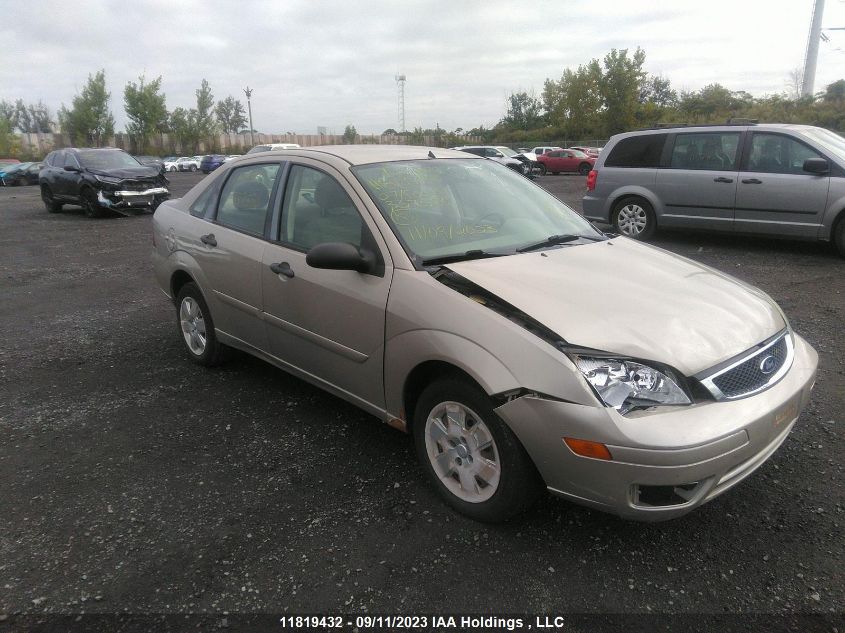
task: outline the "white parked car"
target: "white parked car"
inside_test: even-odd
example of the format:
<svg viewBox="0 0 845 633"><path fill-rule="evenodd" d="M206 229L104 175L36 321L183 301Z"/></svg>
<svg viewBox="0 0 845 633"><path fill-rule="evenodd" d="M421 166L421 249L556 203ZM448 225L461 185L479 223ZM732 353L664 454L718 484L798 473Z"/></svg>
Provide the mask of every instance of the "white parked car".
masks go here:
<svg viewBox="0 0 845 633"><path fill-rule="evenodd" d="M176 166L178 171L189 171L193 172L197 171L200 167L201 157L182 157L176 160Z"/></svg>
<svg viewBox="0 0 845 633"><path fill-rule="evenodd" d="M174 172L178 170L177 162L179 158L173 157L168 157L163 159L163 164L165 171L170 172Z"/></svg>
<svg viewBox="0 0 845 633"><path fill-rule="evenodd" d="M564 149L558 146L539 146L534 148L533 148L532 152L536 155L541 155L551 151Z"/></svg>

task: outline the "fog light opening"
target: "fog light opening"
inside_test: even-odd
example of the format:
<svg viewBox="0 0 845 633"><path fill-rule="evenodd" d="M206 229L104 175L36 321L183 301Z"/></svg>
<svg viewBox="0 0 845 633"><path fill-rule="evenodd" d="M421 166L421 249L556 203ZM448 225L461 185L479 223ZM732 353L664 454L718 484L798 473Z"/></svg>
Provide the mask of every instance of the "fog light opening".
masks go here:
<svg viewBox="0 0 845 633"><path fill-rule="evenodd" d="M608 448L603 444L586 440L564 437L563 439L567 446L577 455L590 458L605 460L612 460L612 456Z"/></svg>
<svg viewBox="0 0 845 633"><path fill-rule="evenodd" d="M675 486L663 486L643 485L635 484L633 487L633 504L639 506L657 507L676 506L683 505L693 500L702 482L691 482Z"/></svg>

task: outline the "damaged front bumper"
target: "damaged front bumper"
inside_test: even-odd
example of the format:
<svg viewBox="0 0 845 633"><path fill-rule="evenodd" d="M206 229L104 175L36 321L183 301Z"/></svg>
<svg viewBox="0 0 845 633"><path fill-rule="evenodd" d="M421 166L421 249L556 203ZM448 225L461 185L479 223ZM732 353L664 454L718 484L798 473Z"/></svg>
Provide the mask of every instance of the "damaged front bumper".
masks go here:
<svg viewBox="0 0 845 633"><path fill-rule="evenodd" d="M629 518L651 521L670 519L687 513L737 484L768 459L785 440L808 399L815 380L817 353L802 339L795 335L795 357L791 368L779 382L763 392L735 401L704 402L682 407L662 407L625 416L608 407L582 405L530 395L516 398L498 407L495 411L511 428L528 451L550 491L573 501ZM562 438L576 438L605 444L611 456L610 460L579 456L570 449Z"/></svg>
<svg viewBox="0 0 845 633"><path fill-rule="evenodd" d="M124 210L149 208L154 209L163 201L170 197L170 191L165 187L151 187L151 188L139 190L102 190L98 191L98 201L103 207L119 211Z"/></svg>

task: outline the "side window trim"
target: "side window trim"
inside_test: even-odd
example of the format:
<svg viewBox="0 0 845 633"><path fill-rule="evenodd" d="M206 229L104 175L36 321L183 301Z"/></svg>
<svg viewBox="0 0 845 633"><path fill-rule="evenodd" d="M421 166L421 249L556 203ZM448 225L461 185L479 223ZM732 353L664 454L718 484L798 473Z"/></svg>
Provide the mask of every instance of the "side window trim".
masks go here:
<svg viewBox="0 0 845 633"><path fill-rule="evenodd" d="M280 180L280 175L285 165L285 161L268 161L264 162L252 163L245 165L240 165L230 170L223 181L219 184L218 189L214 194L215 202L210 213L208 213L206 219L211 223L239 233L260 239L266 240L270 239L267 232L268 226L267 218L265 218L264 230L261 235L247 231L241 229L218 221L217 217L220 206L222 193L227 183L237 171L241 169L263 165L278 165L279 169L277 173L269 196L271 205L275 199ZM272 207L268 215L268 217L272 215Z"/></svg>

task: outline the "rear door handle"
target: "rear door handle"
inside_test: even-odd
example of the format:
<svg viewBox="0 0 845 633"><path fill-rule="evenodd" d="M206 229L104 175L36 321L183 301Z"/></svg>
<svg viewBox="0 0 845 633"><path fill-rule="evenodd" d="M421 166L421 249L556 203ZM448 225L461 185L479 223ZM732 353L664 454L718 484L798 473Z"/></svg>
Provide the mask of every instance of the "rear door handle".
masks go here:
<svg viewBox="0 0 845 633"><path fill-rule="evenodd" d="M732 178L722 177L718 177L714 178L714 182L721 183L733 183L734 181Z"/></svg>
<svg viewBox="0 0 845 633"><path fill-rule="evenodd" d="M751 178L749 179L744 179L743 178L742 183L747 184L762 184L762 181L756 178Z"/></svg>
<svg viewBox="0 0 845 633"><path fill-rule="evenodd" d="M201 236L200 240L205 244L212 247L217 247L217 242L215 238L214 234L209 234Z"/></svg>
<svg viewBox="0 0 845 633"><path fill-rule="evenodd" d="M282 275L289 278L293 278L295 275L288 262L283 262L279 263L274 263L270 264L270 268L274 273Z"/></svg>

